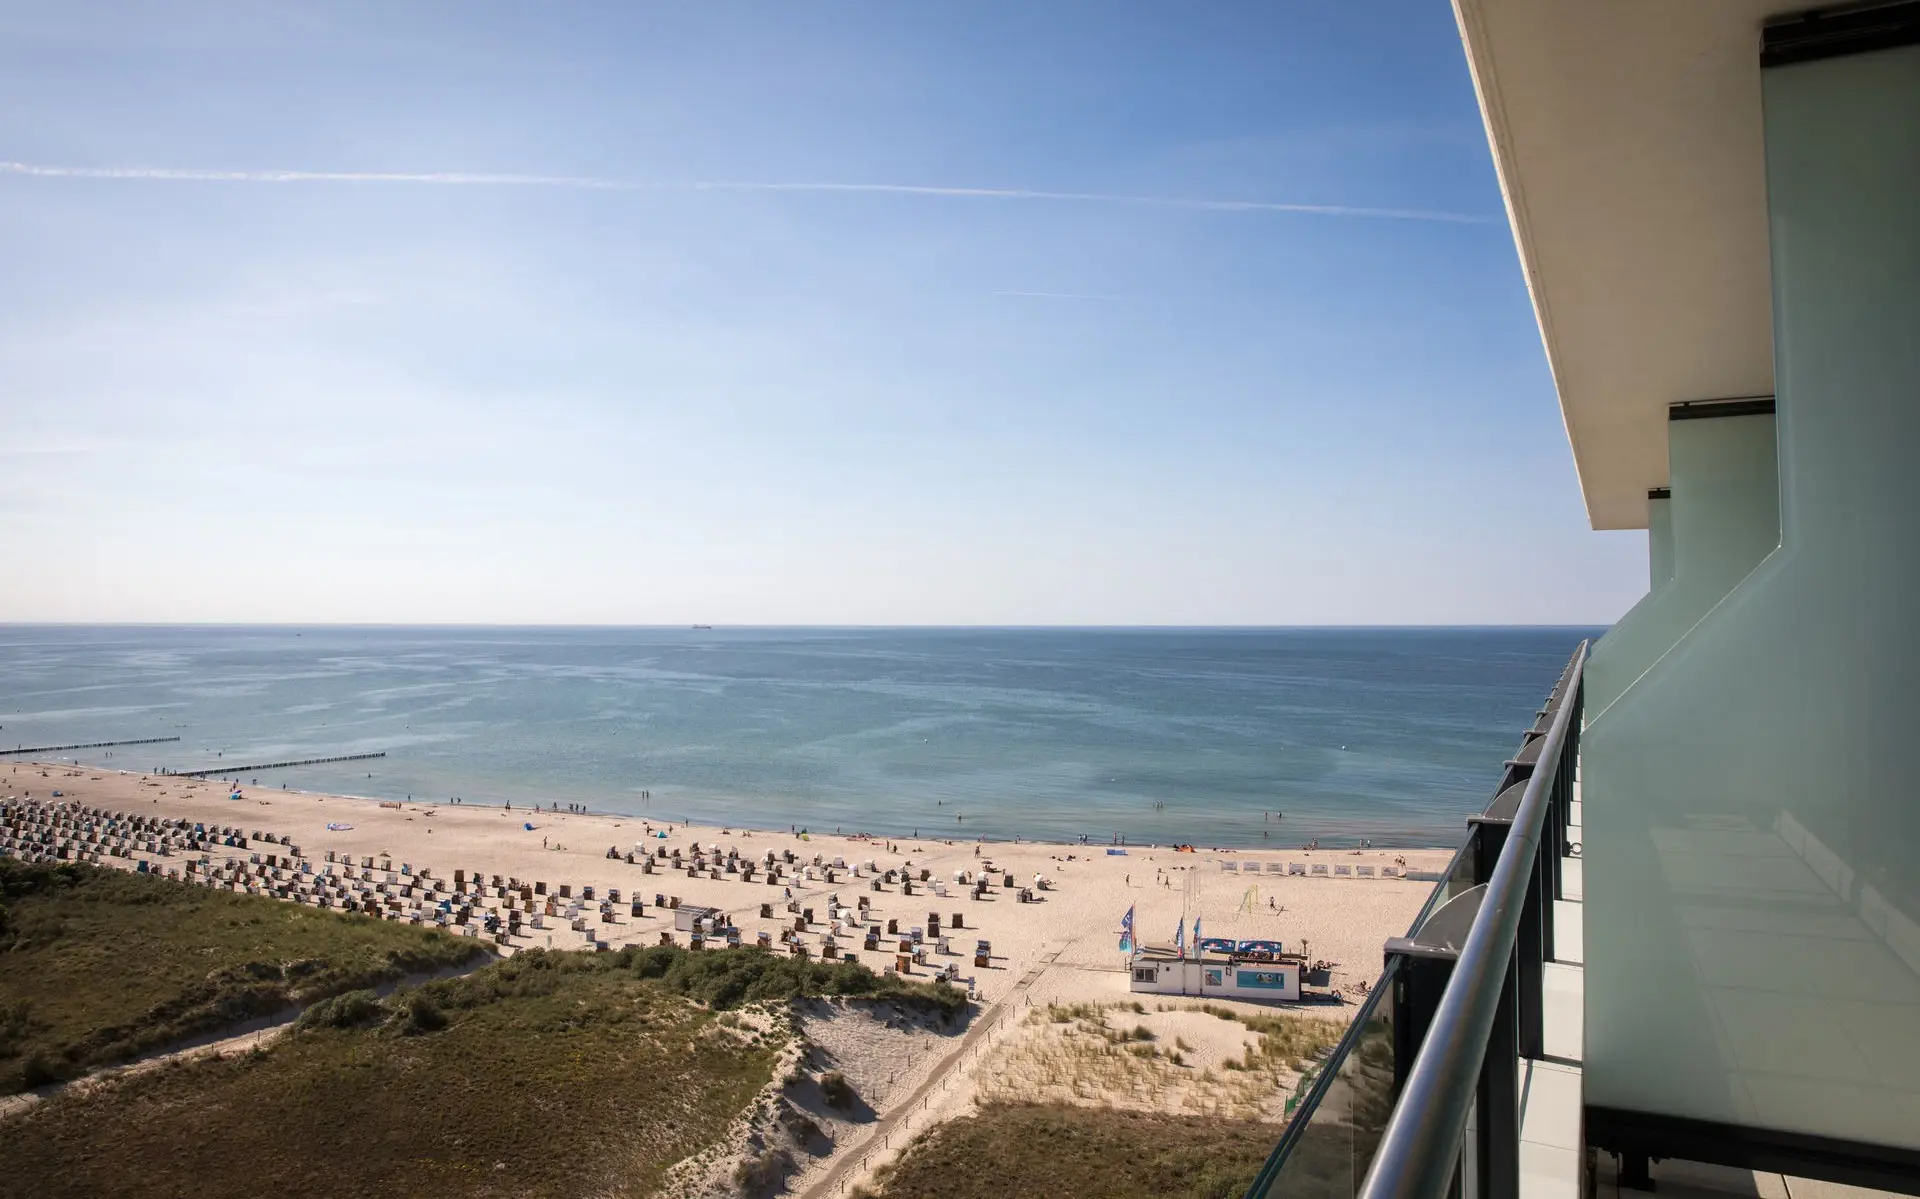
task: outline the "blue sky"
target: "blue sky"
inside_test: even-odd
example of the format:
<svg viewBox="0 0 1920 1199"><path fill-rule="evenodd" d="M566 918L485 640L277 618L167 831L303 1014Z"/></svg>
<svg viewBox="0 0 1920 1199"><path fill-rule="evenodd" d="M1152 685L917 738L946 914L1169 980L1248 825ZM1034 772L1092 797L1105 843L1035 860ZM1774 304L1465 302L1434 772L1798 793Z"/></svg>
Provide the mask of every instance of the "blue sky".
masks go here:
<svg viewBox="0 0 1920 1199"><path fill-rule="evenodd" d="M968 3L0 5L0 619L684 623L1575 623L1612 621L1645 589L1644 536L1590 533L1448 5L1266 3L1238 5Z"/></svg>

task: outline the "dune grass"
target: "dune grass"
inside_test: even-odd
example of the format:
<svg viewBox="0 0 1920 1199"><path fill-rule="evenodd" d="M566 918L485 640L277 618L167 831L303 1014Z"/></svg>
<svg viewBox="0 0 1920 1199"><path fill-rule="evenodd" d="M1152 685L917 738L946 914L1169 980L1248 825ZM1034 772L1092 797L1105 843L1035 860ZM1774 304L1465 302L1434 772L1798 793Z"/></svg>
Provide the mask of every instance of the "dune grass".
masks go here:
<svg viewBox="0 0 1920 1199"><path fill-rule="evenodd" d="M1031 1009L1025 1019L1029 1034L999 1051L979 1087L987 1101L1010 1104L1039 1102L1122 1108L1239 1121L1273 1120L1283 1115L1286 1099L1302 1075L1337 1042L1344 1028L1335 1022L1284 1012L1245 1011L1214 1004L1158 1004L1155 1010L1201 1013L1240 1024L1256 1035L1239 1056L1218 1061L1217 1068L1195 1068L1195 1046L1176 1036L1170 1045L1131 1016L1147 1014L1143 1004L1057 1003Z"/></svg>
<svg viewBox="0 0 1920 1199"><path fill-rule="evenodd" d="M881 1199L1051 1199L1069 1195L1084 1199L1238 1199L1257 1172L1281 1131L1274 1124L1057 1105L996 1104L928 1131L878 1177L867 1195Z"/></svg>
<svg viewBox="0 0 1920 1199"><path fill-rule="evenodd" d="M357 991L312 1006L293 1029L260 1050L225 1058L178 1062L69 1090L5 1124L7 1170L0 1173L0 1197L80 1195L250 1197L266 1194L493 1196L647 1196L657 1191L671 1164L715 1142L769 1080L784 1036L775 1027L701 1008L666 980L676 963L647 958L647 951L616 954L524 953L471 974L404 990L383 1001Z"/></svg>
<svg viewBox="0 0 1920 1199"><path fill-rule="evenodd" d="M301 1002L461 963L485 952L476 943L429 930L190 885L174 880L79 864L32 864L0 858L0 1095L65 1078L189 1037L229 1027Z"/></svg>

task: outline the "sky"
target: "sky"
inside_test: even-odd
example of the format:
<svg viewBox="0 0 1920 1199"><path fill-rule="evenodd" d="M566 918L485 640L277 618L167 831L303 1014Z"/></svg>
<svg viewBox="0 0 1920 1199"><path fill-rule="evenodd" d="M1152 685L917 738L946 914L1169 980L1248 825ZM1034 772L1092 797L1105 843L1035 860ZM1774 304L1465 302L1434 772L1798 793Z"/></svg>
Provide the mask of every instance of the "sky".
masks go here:
<svg viewBox="0 0 1920 1199"><path fill-rule="evenodd" d="M1591 532L1448 4L945 2L130 4L0 2L0 621L1200 625L1610 623L1646 590L1645 535Z"/></svg>

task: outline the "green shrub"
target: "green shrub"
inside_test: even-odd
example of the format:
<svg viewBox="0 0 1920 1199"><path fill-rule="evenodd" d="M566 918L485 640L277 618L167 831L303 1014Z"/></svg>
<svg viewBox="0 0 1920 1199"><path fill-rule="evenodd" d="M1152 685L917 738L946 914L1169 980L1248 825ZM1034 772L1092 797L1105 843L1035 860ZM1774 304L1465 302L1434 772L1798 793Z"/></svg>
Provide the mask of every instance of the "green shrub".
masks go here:
<svg viewBox="0 0 1920 1199"><path fill-rule="evenodd" d="M406 997L399 1018L399 1031L404 1035L415 1035L437 1031L445 1027L448 1022L447 1017L428 994L415 990Z"/></svg>
<svg viewBox="0 0 1920 1199"><path fill-rule="evenodd" d="M372 990L362 989L349 992L316 1002L304 1011L296 1023L296 1028L349 1028L360 1027L380 1022L388 1013Z"/></svg>
<svg viewBox="0 0 1920 1199"><path fill-rule="evenodd" d="M36 1052L29 1055L22 1064L20 1073L23 1089L33 1089L62 1080L66 1073L44 1053Z"/></svg>
<svg viewBox="0 0 1920 1199"><path fill-rule="evenodd" d="M783 1182L794 1163L791 1155L785 1149L767 1149L747 1155L736 1166L733 1173L734 1181L743 1193L750 1195L775 1189Z"/></svg>
<svg viewBox="0 0 1920 1199"><path fill-rule="evenodd" d="M829 1071L822 1075L819 1081L821 1092L828 1105L842 1111L851 1111L855 1105L857 1097L851 1085L840 1071Z"/></svg>
<svg viewBox="0 0 1920 1199"><path fill-rule="evenodd" d="M1203 1167L1199 1176L1185 1191L1183 1199L1238 1199L1246 1189L1248 1180L1242 1171L1223 1171L1210 1167Z"/></svg>
<svg viewBox="0 0 1920 1199"><path fill-rule="evenodd" d="M30 1004L23 999L14 1002L0 1004L0 1059L17 1056L33 1026Z"/></svg>

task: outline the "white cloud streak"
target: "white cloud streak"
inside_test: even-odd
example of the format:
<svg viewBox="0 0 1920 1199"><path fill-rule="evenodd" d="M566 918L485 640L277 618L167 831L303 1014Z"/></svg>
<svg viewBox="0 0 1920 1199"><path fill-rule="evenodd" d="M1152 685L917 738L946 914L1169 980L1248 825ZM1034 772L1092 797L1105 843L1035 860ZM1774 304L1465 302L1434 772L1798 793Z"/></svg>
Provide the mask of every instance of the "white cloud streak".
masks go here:
<svg viewBox="0 0 1920 1199"><path fill-rule="evenodd" d="M1019 290L996 290L991 294L1001 297L1089 301L1118 302L1125 298L1120 296L1094 293L1080 293Z"/></svg>
<svg viewBox="0 0 1920 1199"><path fill-rule="evenodd" d="M1027 189L840 182L717 181L628 181L590 176L445 172L381 172L282 170L232 170L154 167L92 167L0 161L0 174L46 179L263 184L396 184L647 192L700 191L855 194L954 199L1095 204L1219 212L1263 213L1466 224L1488 223L1489 217L1433 210Z"/></svg>

